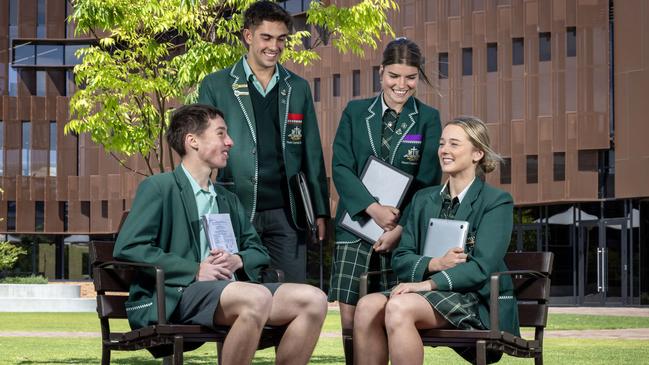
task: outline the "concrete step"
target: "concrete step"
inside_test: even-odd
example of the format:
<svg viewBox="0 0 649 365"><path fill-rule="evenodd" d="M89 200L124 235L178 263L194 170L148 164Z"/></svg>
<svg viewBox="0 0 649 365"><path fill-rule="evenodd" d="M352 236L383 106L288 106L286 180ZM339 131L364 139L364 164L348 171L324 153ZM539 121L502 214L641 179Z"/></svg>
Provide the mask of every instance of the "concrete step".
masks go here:
<svg viewBox="0 0 649 365"><path fill-rule="evenodd" d="M5 298L9 297L16 298L80 298L80 285L48 284L0 284L0 298Z"/></svg>
<svg viewBox="0 0 649 365"><path fill-rule="evenodd" d="M13 297L0 297L0 312L96 312L97 299L75 298L35 298Z"/></svg>

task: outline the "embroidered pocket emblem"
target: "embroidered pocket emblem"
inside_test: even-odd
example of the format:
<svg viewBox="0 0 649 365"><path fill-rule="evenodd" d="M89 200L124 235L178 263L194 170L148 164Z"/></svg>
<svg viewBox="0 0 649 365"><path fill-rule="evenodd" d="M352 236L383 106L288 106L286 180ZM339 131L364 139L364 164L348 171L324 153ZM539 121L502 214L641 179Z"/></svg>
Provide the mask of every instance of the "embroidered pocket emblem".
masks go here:
<svg viewBox="0 0 649 365"><path fill-rule="evenodd" d="M416 147L411 147L408 151L403 157L405 159L410 162L415 162L419 161L421 157L419 149Z"/></svg>
<svg viewBox="0 0 649 365"><path fill-rule="evenodd" d="M289 140L294 143L298 143L302 141L302 130L300 126L295 126L291 131L291 132L288 136Z"/></svg>

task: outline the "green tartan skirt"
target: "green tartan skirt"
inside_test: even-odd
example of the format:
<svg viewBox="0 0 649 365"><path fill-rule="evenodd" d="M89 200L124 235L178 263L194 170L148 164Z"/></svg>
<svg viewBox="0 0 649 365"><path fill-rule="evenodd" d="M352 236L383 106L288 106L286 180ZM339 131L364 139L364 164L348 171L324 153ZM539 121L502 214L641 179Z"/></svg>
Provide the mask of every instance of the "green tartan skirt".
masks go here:
<svg viewBox="0 0 649 365"><path fill-rule="evenodd" d="M378 279L370 281L369 285L368 292L385 291L397 284L396 276L391 270L391 253L377 253L373 251L372 245L362 240L352 242L335 244L335 248L330 285L328 296L329 301L338 301L347 304L356 305L359 299L359 291L360 277L362 273L370 271L381 271L381 275Z"/></svg>
<svg viewBox="0 0 649 365"><path fill-rule="evenodd" d="M439 291L435 290L433 291L419 292L417 293L425 298L437 312L441 314L448 322L459 329L465 329L467 330L476 329L480 330L487 329L479 318L478 309L479 297L474 293L468 293L464 294L448 291Z"/></svg>

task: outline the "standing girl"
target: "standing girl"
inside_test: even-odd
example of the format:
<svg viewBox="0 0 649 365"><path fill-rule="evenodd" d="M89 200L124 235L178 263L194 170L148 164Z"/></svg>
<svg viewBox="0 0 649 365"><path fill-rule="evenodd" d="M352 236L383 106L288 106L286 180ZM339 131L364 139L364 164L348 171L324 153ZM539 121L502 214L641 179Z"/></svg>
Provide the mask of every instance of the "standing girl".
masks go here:
<svg viewBox="0 0 649 365"><path fill-rule="evenodd" d="M354 309L358 300L360 275L370 269L384 272L374 289L387 290L395 284L395 277L386 272L390 267L391 252L398 244L402 230L400 210L395 207L382 205L368 192L361 181L360 177L366 162L370 156L374 156L415 177L403 200L402 209L407 207L414 192L422 188L438 184L441 177L439 162L435 156L441 131L438 111L414 97L420 78L431 85L423 71L423 59L419 47L413 42L403 37L390 42L384 50L382 63L379 70L382 90L378 96L368 99L350 101L343 112L333 144L333 179L340 198L335 222L340 222L345 211L355 220L371 218L385 231L376 242L368 242L336 225L336 243L329 295L329 300L339 302L343 330L353 328Z"/></svg>

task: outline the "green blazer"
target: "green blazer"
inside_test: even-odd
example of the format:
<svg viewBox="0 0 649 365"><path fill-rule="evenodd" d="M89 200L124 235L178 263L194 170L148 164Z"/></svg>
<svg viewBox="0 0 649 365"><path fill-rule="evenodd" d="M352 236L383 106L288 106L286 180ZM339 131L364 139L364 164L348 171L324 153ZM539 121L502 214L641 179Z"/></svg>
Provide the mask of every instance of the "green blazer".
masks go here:
<svg viewBox="0 0 649 365"><path fill-rule="evenodd" d="M200 262L199 243L200 224L193 190L182 168L178 166L173 172L159 174L148 177L139 186L129 214L119 233L114 250L114 256L118 259L160 266L165 272L166 316L168 320L175 309L182 295L183 290L193 282L198 271ZM238 280L259 281L260 270L269 264L270 259L255 230L249 222L237 197L220 186L215 186L220 214L229 212L244 267L236 272ZM129 322L132 328L139 328L157 323L157 304L153 272L143 272L131 286L129 297L126 305Z"/></svg>
<svg viewBox="0 0 649 365"><path fill-rule="evenodd" d="M199 87L198 102L215 106L224 113L228 131L234 142L234 146L231 150L228 166L220 171L218 180L239 197L251 222L255 216L257 202L259 161L257 153L257 134L264 131L257 131L252 103L249 94L242 58L230 68L206 76ZM280 78L278 83L281 142L286 175L289 180L299 172L304 172L308 183L315 215L330 217L327 182L319 131L311 93L308 82L278 64ZM302 226L302 216L298 222L295 203L302 204L296 198L296 191L289 185L290 210L296 226Z"/></svg>
<svg viewBox="0 0 649 365"><path fill-rule="evenodd" d="M504 262L504 257L510 243L513 224L513 201L510 194L490 186L476 177L461 203L455 216L455 220L466 220L470 224L467 248L468 257L466 262L441 272L429 273L427 268L431 258L421 255L429 219L440 215L443 197L439 194L443 186L437 186L421 190L415 194L400 244L393 254L392 259L393 268L402 282L414 282L432 279L440 291L451 291L463 293L474 292L480 297L479 318L490 329L489 307L490 293L490 275L495 272L508 270ZM517 303L514 297L512 281L508 275L501 278L499 300L500 329L519 336Z"/></svg>
<svg viewBox="0 0 649 365"><path fill-rule="evenodd" d="M340 198L337 213L336 222L342 221L344 211L349 212L353 219L359 219L366 215L363 211L376 200L367 190L361 182L360 177L366 162L370 156L380 156L382 128L382 107L381 94L373 98L349 101L343 113L333 143L333 179ZM441 131L439 114L437 110L428 106L412 96L404 106L399 116L396 134L392 139L391 156L387 162L405 172L413 175L414 179L401 204L401 211L405 211L414 192L422 188L438 184L442 176L437 153ZM361 239L337 226L336 243L350 243L357 242Z"/></svg>

